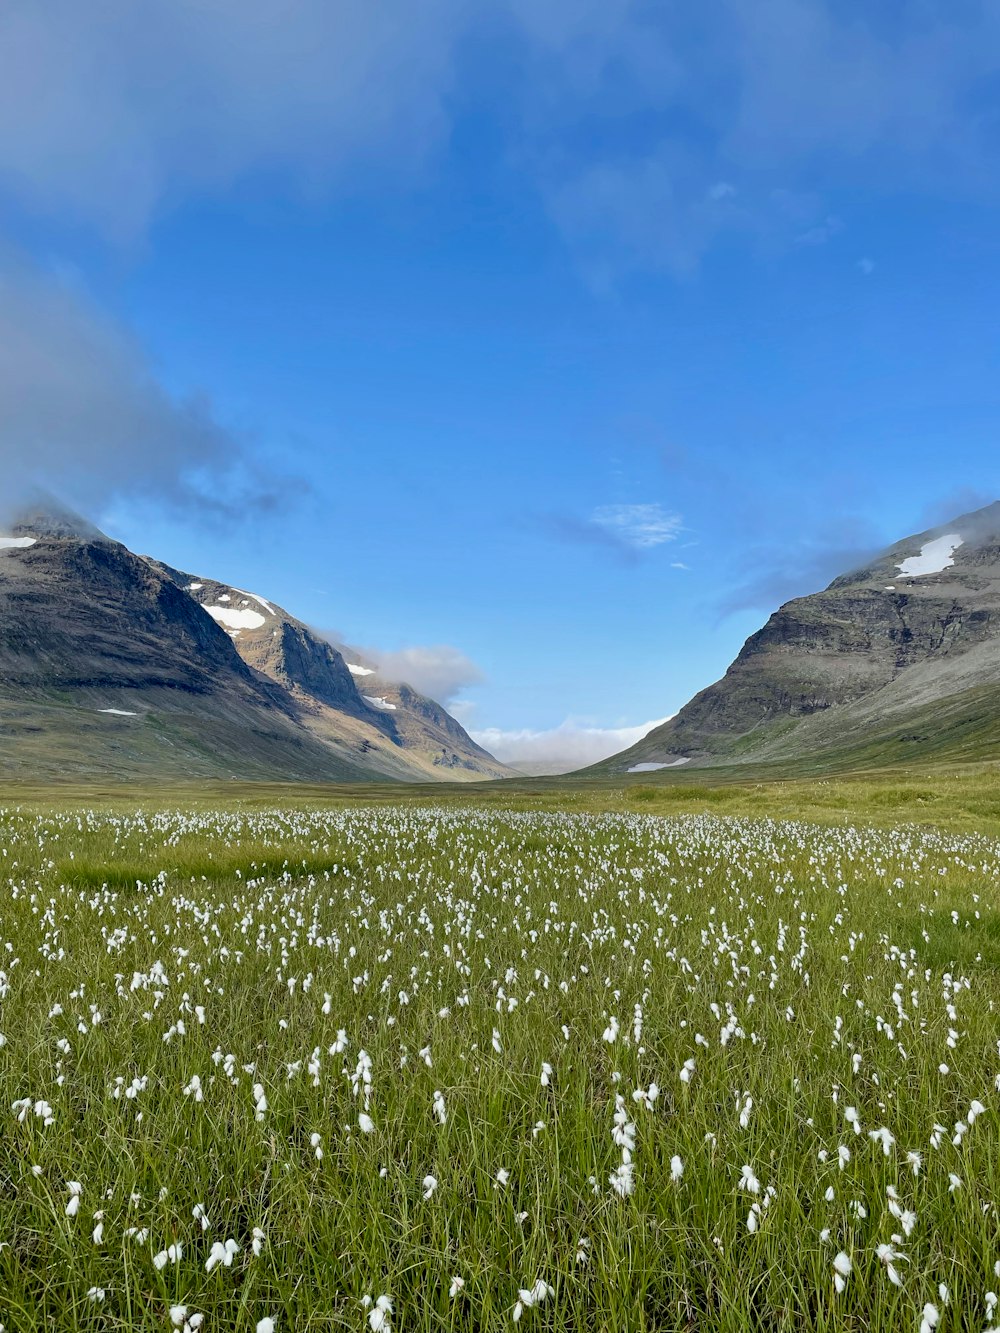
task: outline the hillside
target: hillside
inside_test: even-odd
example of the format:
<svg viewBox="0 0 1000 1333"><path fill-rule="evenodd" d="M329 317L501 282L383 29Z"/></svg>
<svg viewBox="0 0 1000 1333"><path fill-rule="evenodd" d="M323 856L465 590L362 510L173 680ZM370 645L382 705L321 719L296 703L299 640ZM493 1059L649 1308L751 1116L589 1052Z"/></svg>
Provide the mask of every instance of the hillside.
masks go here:
<svg viewBox="0 0 1000 1333"><path fill-rule="evenodd" d="M922 756L979 758L1000 748L1000 506L995 504L894 544L865 567L839 576L824 591L786 603L749 639L722 679L696 695L676 716L632 747L590 771L621 772L753 763L834 766L871 762L903 762Z"/></svg>
<svg viewBox="0 0 1000 1333"><path fill-rule="evenodd" d="M363 699L341 655L291 616L248 594L239 594L245 625L236 629L201 603L195 581L152 559L137 555L74 515L46 508L21 515L0 538L0 769L7 778L234 778L250 780L351 781L499 776L507 772L469 739L453 719L419 728L420 713L444 714L432 701L407 696L405 725ZM206 580L199 585L224 610L237 592Z"/></svg>

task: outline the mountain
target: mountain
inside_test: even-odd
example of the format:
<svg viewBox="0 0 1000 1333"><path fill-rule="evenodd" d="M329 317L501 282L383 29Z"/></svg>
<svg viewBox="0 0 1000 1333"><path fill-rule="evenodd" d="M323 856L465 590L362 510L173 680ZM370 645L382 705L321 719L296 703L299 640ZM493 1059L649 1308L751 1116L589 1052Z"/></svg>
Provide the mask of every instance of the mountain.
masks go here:
<svg viewBox="0 0 1000 1333"><path fill-rule="evenodd" d="M894 544L864 567L837 577L826 590L785 603L747 642L722 679L699 693L675 716L632 747L588 771L619 772L741 764L779 764L820 769L936 758L972 759L1000 754L1000 502Z"/></svg>
<svg viewBox="0 0 1000 1333"><path fill-rule="evenodd" d="M196 579L127 549L74 515L43 505L8 523L0 542L0 769L7 778L94 777L227 777L268 780L331 781L478 779L508 774L442 708L403 686L391 686L398 700L391 709L366 700L338 649L272 603L208 579Z"/></svg>

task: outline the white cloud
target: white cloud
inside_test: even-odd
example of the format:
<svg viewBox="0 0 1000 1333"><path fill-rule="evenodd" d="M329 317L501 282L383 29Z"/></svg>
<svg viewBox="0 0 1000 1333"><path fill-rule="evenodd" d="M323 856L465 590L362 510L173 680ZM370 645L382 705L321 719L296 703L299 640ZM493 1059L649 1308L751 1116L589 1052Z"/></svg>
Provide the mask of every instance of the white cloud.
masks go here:
<svg viewBox="0 0 1000 1333"><path fill-rule="evenodd" d="M470 730L472 737L500 761L534 774L555 774L568 772L597 762L629 747L670 718L660 718L633 726L599 727L575 718L568 718L558 726L547 730L484 728Z"/></svg>
<svg viewBox="0 0 1000 1333"><path fill-rule="evenodd" d="M590 521L626 545L638 550L647 550L676 539L683 526L681 515L664 510L659 503L646 504L619 504L602 506L594 510Z"/></svg>
<svg viewBox="0 0 1000 1333"><path fill-rule="evenodd" d="M374 648L343 649L350 662L360 658L362 664L372 666L385 681L407 684L419 692L448 707L456 716L463 704L457 697L468 687L483 683L486 677L478 665L459 649L449 645L410 646L391 651Z"/></svg>
<svg viewBox="0 0 1000 1333"><path fill-rule="evenodd" d="M452 51L469 9L466 0L424 0L417 16L409 0L149 0L97 0L84 6L55 0L9 0L0 11L0 181L32 209L83 220L116 237L138 234L163 202L187 192L224 188L253 169L290 171L307 189L374 150L397 165L412 165L447 128L442 99L449 88Z"/></svg>

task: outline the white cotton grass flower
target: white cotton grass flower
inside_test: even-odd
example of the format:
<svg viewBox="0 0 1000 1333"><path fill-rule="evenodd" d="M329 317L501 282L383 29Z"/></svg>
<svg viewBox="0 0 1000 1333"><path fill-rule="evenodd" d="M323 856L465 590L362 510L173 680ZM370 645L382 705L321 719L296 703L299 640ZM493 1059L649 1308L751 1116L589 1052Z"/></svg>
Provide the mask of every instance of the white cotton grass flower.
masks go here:
<svg viewBox="0 0 1000 1333"><path fill-rule="evenodd" d="M440 1090L435 1090L433 1094L432 1103L432 1110L434 1118L439 1126L444 1126L447 1121L447 1113L445 1100L443 1094Z"/></svg>
<svg viewBox="0 0 1000 1333"><path fill-rule="evenodd" d="M891 1150L895 1142L895 1138L887 1127L883 1126L876 1130L869 1131L869 1138L874 1142L880 1143L885 1157L891 1156Z"/></svg>
<svg viewBox="0 0 1000 1333"><path fill-rule="evenodd" d="M625 1162L624 1161L610 1173L609 1182L613 1191L621 1198L627 1198L633 1194L635 1188L634 1165L631 1161Z"/></svg>
<svg viewBox="0 0 1000 1333"><path fill-rule="evenodd" d="M494 1184L494 1189L506 1187L510 1178L510 1170L501 1167L497 1172Z"/></svg>
<svg viewBox="0 0 1000 1333"><path fill-rule="evenodd" d="M83 1187L80 1181L67 1181L66 1184L69 1196L65 1209L65 1215L70 1218L75 1217L79 1211L81 1198Z"/></svg>
<svg viewBox="0 0 1000 1333"><path fill-rule="evenodd" d="M168 1262L176 1264L180 1263L184 1249L180 1243L173 1243L165 1249L159 1252L154 1256L152 1261L156 1269L160 1271L165 1267Z"/></svg>
<svg viewBox="0 0 1000 1333"><path fill-rule="evenodd" d="M856 1135L861 1135L861 1124L859 1114L855 1106L849 1106L845 1108L844 1115L845 1119L852 1127Z"/></svg>
<svg viewBox="0 0 1000 1333"><path fill-rule="evenodd" d="M432 1175L428 1174L423 1179L422 1184L424 1200L430 1200L434 1194L438 1187L438 1180Z"/></svg>
<svg viewBox="0 0 1000 1333"><path fill-rule="evenodd" d="M358 1117L358 1126L362 1133L369 1134L373 1133L375 1128L374 1122L366 1112L362 1111Z"/></svg>
<svg viewBox="0 0 1000 1333"><path fill-rule="evenodd" d="M547 1062L543 1062L541 1068L540 1080L541 1086L546 1087L551 1085L553 1074L553 1069L551 1064Z"/></svg>
<svg viewBox="0 0 1000 1333"><path fill-rule="evenodd" d="M272 1317L266 1316L257 1321L256 1326L256 1333L275 1333L275 1321Z"/></svg>
<svg viewBox="0 0 1000 1333"><path fill-rule="evenodd" d="M369 1326L373 1333L388 1333L391 1328L391 1316L393 1307L391 1298L387 1295L383 1294L376 1299L368 1315Z"/></svg>
<svg viewBox="0 0 1000 1333"><path fill-rule="evenodd" d="M677 1154L671 1157L671 1179L674 1181L680 1181L684 1173L684 1165L682 1159Z"/></svg>
<svg viewBox="0 0 1000 1333"><path fill-rule="evenodd" d="M196 1203L192 1210L192 1216L195 1221L199 1221L204 1232L209 1228L209 1220L204 1205L200 1203Z"/></svg>
<svg viewBox="0 0 1000 1333"><path fill-rule="evenodd" d="M847 1281L852 1271L852 1259L845 1251L839 1251L833 1260L834 1278L834 1284L837 1294L842 1294L845 1290Z"/></svg>
<svg viewBox="0 0 1000 1333"><path fill-rule="evenodd" d="M905 1262L905 1257L890 1244L879 1244L876 1249L877 1258L885 1267L888 1278L896 1287L903 1287L902 1279L896 1266L900 1262Z"/></svg>
<svg viewBox="0 0 1000 1333"><path fill-rule="evenodd" d="M921 1320L919 1328L920 1333L932 1333L937 1327L940 1321L940 1313L937 1307L932 1303L926 1303L923 1308Z"/></svg>
<svg viewBox="0 0 1000 1333"><path fill-rule="evenodd" d="M235 1256L241 1250L238 1244L232 1237L223 1242L214 1242L205 1265L206 1273L210 1273L220 1264L225 1267L231 1267Z"/></svg>
<svg viewBox="0 0 1000 1333"><path fill-rule="evenodd" d="M741 1178L739 1184L739 1188L748 1192L754 1195L758 1195L761 1190L760 1182L753 1170L750 1166L745 1164L741 1169Z"/></svg>
<svg viewBox="0 0 1000 1333"><path fill-rule="evenodd" d="M95 1287L90 1288L87 1293L88 1300L95 1303L103 1303L106 1297L106 1292L104 1288Z"/></svg>
<svg viewBox="0 0 1000 1333"><path fill-rule="evenodd" d="M512 1321L516 1323L520 1320L525 1309L529 1309L545 1303L550 1298L554 1296L555 1292L553 1287L539 1278L530 1288L521 1288L518 1292L518 1299L512 1311Z"/></svg>
<svg viewBox="0 0 1000 1333"><path fill-rule="evenodd" d="M251 1249L256 1258L261 1256L266 1238L265 1232L259 1226L255 1226L252 1231Z"/></svg>
<svg viewBox="0 0 1000 1333"><path fill-rule="evenodd" d="M449 1299L456 1299L465 1287L465 1279L458 1275L452 1277L449 1289Z"/></svg>

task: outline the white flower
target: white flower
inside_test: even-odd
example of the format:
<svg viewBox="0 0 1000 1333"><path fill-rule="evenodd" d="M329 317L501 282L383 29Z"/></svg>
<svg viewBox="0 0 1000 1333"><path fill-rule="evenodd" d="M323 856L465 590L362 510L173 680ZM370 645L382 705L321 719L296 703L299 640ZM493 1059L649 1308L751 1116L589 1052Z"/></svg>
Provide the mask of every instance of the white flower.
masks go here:
<svg viewBox="0 0 1000 1333"><path fill-rule="evenodd" d="M390 1297L382 1294L376 1301L368 1316L369 1324L374 1333L388 1333L391 1326L390 1318L392 1311L392 1303Z"/></svg>
<svg viewBox="0 0 1000 1333"><path fill-rule="evenodd" d="M433 1094L433 1114L438 1124L443 1126L447 1120L446 1106L444 1096L440 1090L435 1090Z"/></svg>
<svg viewBox="0 0 1000 1333"><path fill-rule="evenodd" d="M741 1170L741 1178L739 1187L754 1195L759 1194L761 1189L760 1182L753 1170L749 1165L744 1165Z"/></svg>
<svg viewBox="0 0 1000 1333"><path fill-rule="evenodd" d="M931 1303L927 1303L923 1308L922 1316L920 1326L920 1333L932 1333L932 1330L936 1328L940 1320L940 1314L936 1306Z"/></svg>
<svg viewBox="0 0 1000 1333"><path fill-rule="evenodd" d="M264 1243L266 1238L265 1233L260 1227L255 1226L252 1231L252 1239L251 1246L254 1256L258 1257L261 1255Z"/></svg>
<svg viewBox="0 0 1000 1333"><path fill-rule="evenodd" d="M887 1127L883 1126L876 1130L869 1131L869 1137L874 1142L880 1142L882 1147L883 1152L886 1157L890 1156L891 1149L895 1142L894 1137Z"/></svg>
<svg viewBox="0 0 1000 1333"><path fill-rule="evenodd" d="M375 1128L374 1123L370 1116L365 1112L360 1112L358 1119L358 1125L361 1131L366 1134L372 1134Z"/></svg>
<svg viewBox="0 0 1000 1333"><path fill-rule="evenodd" d="M230 1238L225 1243L217 1242L213 1243L208 1260L205 1265L206 1272L210 1273L220 1262L224 1267L231 1267L234 1258L240 1247L234 1239Z"/></svg>
<svg viewBox="0 0 1000 1333"><path fill-rule="evenodd" d="M634 1179L634 1164L630 1161L624 1162L611 1173L609 1179L612 1188L619 1197L624 1198L633 1194L635 1186Z"/></svg>
<svg viewBox="0 0 1000 1333"><path fill-rule="evenodd" d="M465 1280L460 1276L457 1275L452 1278L449 1290L449 1297L455 1299L465 1287Z"/></svg>
<svg viewBox="0 0 1000 1333"><path fill-rule="evenodd" d="M275 1325L274 1319L270 1317L263 1317L256 1323L256 1333L274 1333Z"/></svg>
<svg viewBox="0 0 1000 1333"><path fill-rule="evenodd" d="M835 1290L840 1295L845 1289L847 1280L852 1270L852 1261L849 1255L843 1251L839 1251L833 1261Z"/></svg>
<svg viewBox="0 0 1000 1333"><path fill-rule="evenodd" d="M432 1175L428 1175L423 1178L422 1186L424 1191L423 1196L425 1200L429 1200L432 1196L438 1187L438 1180Z"/></svg>
<svg viewBox="0 0 1000 1333"><path fill-rule="evenodd" d="M671 1157L671 1177L673 1181L678 1181L682 1178L684 1170L683 1162L679 1156L675 1155Z"/></svg>
<svg viewBox="0 0 1000 1333"><path fill-rule="evenodd" d="M155 1255L152 1261L155 1267L158 1271L163 1269L168 1262L179 1263L182 1256L182 1247L180 1243L175 1243Z"/></svg>
<svg viewBox="0 0 1000 1333"><path fill-rule="evenodd" d="M105 1289L97 1287L91 1287L87 1293L87 1298L94 1303L104 1302L106 1295Z"/></svg>
<svg viewBox="0 0 1000 1333"><path fill-rule="evenodd" d="M69 1198L65 1210L66 1216L71 1218L76 1216L79 1210L82 1191L82 1184L77 1181L67 1181L67 1189L69 1194Z"/></svg>

